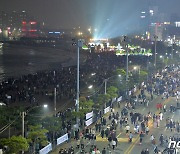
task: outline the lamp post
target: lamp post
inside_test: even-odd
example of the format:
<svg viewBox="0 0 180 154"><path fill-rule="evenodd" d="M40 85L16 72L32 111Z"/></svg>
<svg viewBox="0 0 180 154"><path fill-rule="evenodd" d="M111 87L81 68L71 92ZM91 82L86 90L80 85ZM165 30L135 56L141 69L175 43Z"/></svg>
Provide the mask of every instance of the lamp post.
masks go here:
<svg viewBox="0 0 180 154"><path fill-rule="evenodd" d="M127 100L129 96L128 89L128 66L129 68L128 63L129 63L128 60L129 58L128 45L126 45L127 40L127 36L124 36L124 47L126 51L126 94Z"/></svg>
<svg viewBox="0 0 180 154"><path fill-rule="evenodd" d="M37 106L31 108L25 112L23 110L22 115L22 137L25 137L25 116L32 110L39 107L43 107L42 106ZM48 106L49 105L45 104L43 106L44 108L47 108ZM22 151L22 154L24 154L24 151Z"/></svg>
<svg viewBox="0 0 180 154"><path fill-rule="evenodd" d="M104 79L105 86L104 89L105 87L104 92L105 96L107 93L107 81L112 78L116 76L121 77L121 75L116 75L112 76L106 79Z"/></svg>
<svg viewBox="0 0 180 154"><path fill-rule="evenodd" d="M155 57L154 62L155 70L156 72L156 68L157 58L156 56L157 52L157 40L158 36L156 35L154 36L155 42Z"/></svg>
<svg viewBox="0 0 180 154"><path fill-rule="evenodd" d="M42 107L47 108L48 106L49 105L45 104L41 106L36 106L31 108L25 112L24 110L22 113L22 137L25 137L25 116L31 111L36 108Z"/></svg>
<svg viewBox="0 0 180 154"><path fill-rule="evenodd" d="M79 51L81 47L82 49L83 44L83 40L79 39L77 43L77 94L76 98L77 96L76 101L76 112L79 112L79 96L80 92L79 85ZM79 128L79 119L77 117L76 121Z"/></svg>
<svg viewBox="0 0 180 154"><path fill-rule="evenodd" d="M174 42L172 42L172 52L171 57L173 60L174 56Z"/></svg>
<svg viewBox="0 0 180 154"><path fill-rule="evenodd" d="M54 88L54 116L56 116L56 88Z"/></svg>
<svg viewBox="0 0 180 154"><path fill-rule="evenodd" d="M161 58L164 64L164 56L160 55L160 60Z"/></svg>

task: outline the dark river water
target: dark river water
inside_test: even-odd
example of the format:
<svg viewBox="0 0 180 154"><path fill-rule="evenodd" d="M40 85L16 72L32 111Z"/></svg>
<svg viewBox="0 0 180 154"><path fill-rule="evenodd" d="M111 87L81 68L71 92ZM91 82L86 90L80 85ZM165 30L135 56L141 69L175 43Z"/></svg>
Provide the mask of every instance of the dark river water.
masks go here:
<svg viewBox="0 0 180 154"><path fill-rule="evenodd" d="M2 80L9 77L16 77L21 75L32 74L38 71L45 70L51 70L55 69L57 70L61 65L63 66L76 65L76 54L75 50L63 50L50 48L40 47L35 47L23 46L15 45L3 44L3 46L0 46L0 80Z"/></svg>

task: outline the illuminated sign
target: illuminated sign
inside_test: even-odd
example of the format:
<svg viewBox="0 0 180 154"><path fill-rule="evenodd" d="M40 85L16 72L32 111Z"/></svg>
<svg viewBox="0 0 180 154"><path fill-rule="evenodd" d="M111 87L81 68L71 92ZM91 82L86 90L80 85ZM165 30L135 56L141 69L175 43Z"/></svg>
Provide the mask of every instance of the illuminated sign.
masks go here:
<svg viewBox="0 0 180 154"><path fill-rule="evenodd" d="M179 22L175 22L176 27L180 27L180 20Z"/></svg>

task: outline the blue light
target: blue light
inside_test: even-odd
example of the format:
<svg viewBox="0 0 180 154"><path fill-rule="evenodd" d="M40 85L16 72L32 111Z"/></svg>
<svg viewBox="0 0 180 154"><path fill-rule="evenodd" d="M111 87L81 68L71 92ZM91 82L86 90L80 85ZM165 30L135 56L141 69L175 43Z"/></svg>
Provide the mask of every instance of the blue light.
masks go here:
<svg viewBox="0 0 180 154"><path fill-rule="evenodd" d="M60 32L53 32L56 34L60 34Z"/></svg>
<svg viewBox="0 0 180 154"><path fill-rule="evenodd" d="M54 32L49 32L49 34L52 34Z"/></svg>

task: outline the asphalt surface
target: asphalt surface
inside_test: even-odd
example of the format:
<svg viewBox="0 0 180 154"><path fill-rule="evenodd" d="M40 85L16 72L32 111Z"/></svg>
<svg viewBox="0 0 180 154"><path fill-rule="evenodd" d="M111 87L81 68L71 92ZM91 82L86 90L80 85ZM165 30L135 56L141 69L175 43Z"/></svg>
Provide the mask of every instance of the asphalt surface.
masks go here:
<svg viewBox="0 0 180 154"><path fill-rule="evenodd" d="M178 110L174 113L170 113L169 109L164 115L164 119L161 121L160 126L159 128L154 128L152 121L153 120L149 120L149 125L150 131L149 135L145 135L145 138L144 136L141 146L139 143L139 135L134 134L132 143L128 143L128 137L125 133L125 129L120 129L119 124L116 131L116 135L118 139L118 145L115 149L109 148L107 149L108 145L108 142L106 138L102 139L99 133L97 131L96 136L97 136L96 141L97 148L101 151L105 147L107 150L107 153L120 154L140 154L142 150L148 148L150 153L151 154L153 154L153 148L151 144L150 139L151 134L153 134L156 138L157 144L159 149L162 150L166 147L159 146L159 138L161 134L164 134L164 136L173 136L173 134L177 134L177 132L171 132L170 130L166 130L165 127L166 121L165 121L167 117L169 117L175 120L180 120L180 110ZM158 103L162 103L167 105L168 110L171 104L175 106L176 102L174 97L170 97L169 99L162 99L161 96L155 96L154 100L150 103L148 107L143 105L137 105L135 109L136 110L131 110L134 112L138 112L142 114L147 114L149 111L152 112L152 116L155 112L157 115L160 111L156 109L156 104ZM51 152L51 154L58 154L60 148L67 148L72 147L70 146L76 147L77 142L73 140L73 141L67 144L60 145L55 151ZM85 142L86 148L85 146L85 151L89 152L91 144L88 139ZM121 113L121 109L117 108L115 108L115 113L117 112ZM80 153L80 149L76 149L74 153ZM134 127L130 124L132 133ZM107 120L107 125L111 122ZM123 103L120 107L122 108Z"/></svg>

